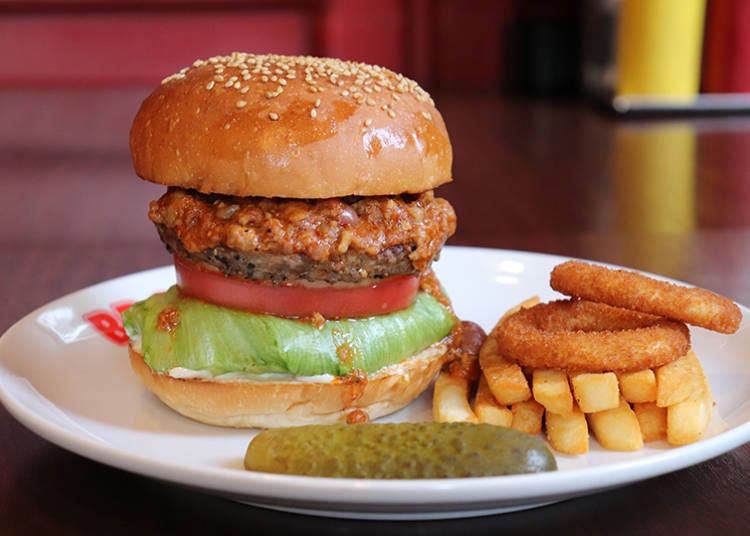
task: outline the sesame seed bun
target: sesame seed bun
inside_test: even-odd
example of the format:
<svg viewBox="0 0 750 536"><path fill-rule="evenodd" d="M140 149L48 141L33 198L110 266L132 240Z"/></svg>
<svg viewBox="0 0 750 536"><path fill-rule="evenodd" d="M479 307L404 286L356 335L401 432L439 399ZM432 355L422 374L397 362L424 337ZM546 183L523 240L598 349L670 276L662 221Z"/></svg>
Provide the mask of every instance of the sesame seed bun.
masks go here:
<svg viewBox="0 0 750 536"><path fill-rule="evenodd" d="M326 424L346 421L348 415L355 410L364 411L371 420L391 413L407 405L427 388L446 359L447 340L434 344L403 362L386 367L367 377L366 382L356 385L342 381L218 381L174 378L154 371L145 362L141 354L130 346L130 360L132 368L147 388L168 406L185 416L207 424L231 427L281 427L305 424Z"/></svg>
<svg viewBox="0 0 750 536"><path fill-rule="evenodd" d="M413 81L381 67L332 59L234 53L228 56L200 60L167 79L143 102L131 128L130 143L136 174L150 182L228 195L297 198L325 198L352 195L392 195L427 191L451 180L452 150L443 120L429 95Z"/></svg>

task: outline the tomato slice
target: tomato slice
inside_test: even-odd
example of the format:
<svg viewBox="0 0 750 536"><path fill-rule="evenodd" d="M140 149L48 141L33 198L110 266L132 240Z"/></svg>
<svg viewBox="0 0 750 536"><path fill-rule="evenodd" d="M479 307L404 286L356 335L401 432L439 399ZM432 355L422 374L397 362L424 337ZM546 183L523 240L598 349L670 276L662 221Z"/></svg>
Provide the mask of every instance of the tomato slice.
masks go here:
<svg viewBox="0 0 750 536"><path fill-rule="evenodd" d="M416 276L406 275L390 277L372 284L316 287L288 284L276 284L266 281L258 281L229 277L217 272L205 270L175 255L174 260L177 276L177 283L181 290L188 295L215 304L245 311L293 318L310 317L316 312L329 319L365 317L389 313L409 307L412 303L419 288L419 281Z"/></svg>

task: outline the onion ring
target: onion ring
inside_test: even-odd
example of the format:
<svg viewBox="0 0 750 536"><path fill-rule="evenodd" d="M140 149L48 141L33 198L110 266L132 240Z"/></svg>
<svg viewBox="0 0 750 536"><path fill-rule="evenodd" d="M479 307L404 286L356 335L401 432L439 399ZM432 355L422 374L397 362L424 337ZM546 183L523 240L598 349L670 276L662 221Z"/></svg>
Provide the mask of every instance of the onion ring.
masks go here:
<svg viewBox="0 0 750 536"><path fill-rule="evenodd" d="M659 280L627 270L617 270L579 261L568 261L555 267L551 274L550 283L552 288L566 295L623 308L661 316L722 333L733 333L738 330L742 317L740 309L732 300L703 289L682 286Z"/></svg>
<svg viewBox="0 0 750 536"><path fill-rule="evenodd" d="M526 367L539 368L555 368L585 372L632 371L657 367L668 363L686 354L690 347L690 337L688 328L684 323L585 300L574 299L541 303L526 309L522 309L508 317L495 335L500 353Z"/></svg>

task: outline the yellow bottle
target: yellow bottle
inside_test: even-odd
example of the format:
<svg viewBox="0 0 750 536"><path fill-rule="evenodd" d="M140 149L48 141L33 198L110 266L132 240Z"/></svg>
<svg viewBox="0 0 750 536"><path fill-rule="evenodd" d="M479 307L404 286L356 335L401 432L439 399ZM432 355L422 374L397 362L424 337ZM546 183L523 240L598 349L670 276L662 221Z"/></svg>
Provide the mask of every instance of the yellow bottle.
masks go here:
<svg viewBox="0 0 750 536"><path fill-rule="evenodd" d="M668 97L674 100L691 100L699 91L702 46L705 12L705 0L622 0L618 24L617 51L617 71L616 96L643 96Z"/></svg>

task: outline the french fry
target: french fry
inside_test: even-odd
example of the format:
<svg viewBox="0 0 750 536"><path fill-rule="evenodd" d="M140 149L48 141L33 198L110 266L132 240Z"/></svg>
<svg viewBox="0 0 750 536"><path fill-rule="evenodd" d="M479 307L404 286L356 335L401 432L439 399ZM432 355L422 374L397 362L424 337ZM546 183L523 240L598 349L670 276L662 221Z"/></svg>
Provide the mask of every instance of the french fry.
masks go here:
<svg viewBox="0 0 750 536"><path fill-rule="evenodd" d="M489 388L497 401L502 404L509 405L518 402L528 400L531 396L531 391L521 368L516 363L508 363L508 366L490 367L484 370L484 376L486 377Z"/></svg>
<svg viewBox="0 0 750 536"><path fill-rule="evenodd" d="M570 381L573 390L573 394L578 405L584 413L593 413L611 409L617 408L620 402L620 396L617 377L613 372L605 372L601 373L584 373L574 374L570 376Z"/></svg>
<svg viewBox="0 0 750 536"><path fill-rule="evenodd" d="M624 398L620 398L619 405L615 408L588 414L589 424L593 433L597 440L605 449L619 451L634 451L643 447L643 439L638 420L635 413Z"/></svg>
<svg viewBox="0 0 750 536"><path fill-rule="evenodd" d="M649 402L633 403L632 408L638 420L644 443L667 438L667 408L663 408L656 405L655 401Z"/></svg>
<svg viewBox="0 0 750 536"><path fill-rule="evenodd" d="M531 391L524 373L519 365L501 355L497 347L496 334L502 327L503 322L511 315L523 308L531 307L540 301L536 296L528 299L507 311L499 320L486 339L479 353L479 364L487 379L489 387L495 398L500 404L509 405L521 401L528 400L531 396Z"/></svg>
<svg viewBox="0 0 750 536"><path fill-rule="evenodd" d="M542 424L544 412L544 407L533 399L515 403L510 407L513 416L511 428L534 435L539 434L542 429Z"/></svg>
<svg viewBox="0 0 750 536"><path fill-rule="evenodd" d="M588 425L584 414L580 409L576 407L567 415L561 415L547 411L545 414L545 423L547 438L553 449L560 452L568 454L584 454L588 452L589 448L589 438Z"/></svg>
<svg viewBox="0 0 750 536"><path fill-rule="evenodd" d="M696 441L702 437L710 421L713 407L713 398L709 383L701 368L702 388L699 394L687 400L672 405L667 408L667 442L673 445L685 445Z"/></svg>
<svg viewBox="0 0 750 536"><path fill-rule="evenodd" d="M504 405L510 405L516 402L527 400L531 397L531 392L526 378L520 366L497 353L497 346L494 338L491 334L486 340L480 352L480 366L487 381L489 388L497 401Z"/></svg>
<svg viewBox="0 0 750 536"><path fill-rule="evenodd" d="M479 423L483 423L492 424L498 426L510 427L512 422L513 416L512 412L506 405L502 405L494 398L492 393L489 388L486 378L483 374L480 378L474 401L473 409Z"/></svg>
<svg viewBox="0 0 750 536"><path fill-rule="evenodd" d="M699 398L703 394L705 378L701 365L695 353L691 349L686 355L668 364L656 369L657 395L656 404L661 407L668 407L681 402Z"/></svg>
<svg viewBox="0 0 750 536"><path fill-rule="evenodd" d="M629 403L639 403L652 402L656 400L657 396L656 377L654 371L650 369L630 372L622 372L617 374L621 394Z"/></svg>
<svg viewBox="0 0 750 536"><path fill-rule="evenodd" d="M543 405L546 410L561 415L569 415L573 410L573 397L571 392L567 374L563 371L555 369L535 369L532 374L532 388L534 399L538 402Z"/></svg>
<svg viewBox="0 0 750 536"><path fill-rule="evenodd" d="M433 393L433 420L439 422L466 422L477 423L478 420L469 403L469 381L465 378L452 376L446 372L441 372L435 382Z"/></svg>

